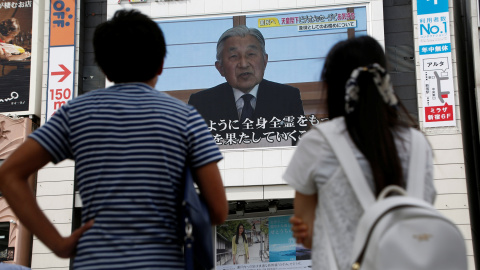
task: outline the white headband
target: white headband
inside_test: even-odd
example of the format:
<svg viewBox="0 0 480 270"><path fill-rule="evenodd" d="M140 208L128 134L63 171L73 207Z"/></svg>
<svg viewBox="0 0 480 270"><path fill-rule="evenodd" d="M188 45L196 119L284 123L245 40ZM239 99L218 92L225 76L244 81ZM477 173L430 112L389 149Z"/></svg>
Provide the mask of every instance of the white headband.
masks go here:
<svg viewBox="0 0 480 270"><path fill-rule="evenodd" d="M373 79L379 93L382 97L385 103L391 106L395 106L398 102L397 98L394 93L393 88L390 81L390 76L385 71L379 64L376 63L365 67L360 67L353 70L349 79L346 84L345 105L345 109L347 114L353 112L356 104L359 98L359 88L357 80L358 77L361 72L368 72L373 75Z"/></svg>

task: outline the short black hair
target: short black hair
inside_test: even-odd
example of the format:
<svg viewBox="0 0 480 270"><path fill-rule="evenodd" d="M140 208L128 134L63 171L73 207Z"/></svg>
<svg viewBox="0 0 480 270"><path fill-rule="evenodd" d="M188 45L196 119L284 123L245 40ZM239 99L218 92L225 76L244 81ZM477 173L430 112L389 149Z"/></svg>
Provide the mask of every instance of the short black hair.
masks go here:
<svg viewBox="0 0 480 270"><path fill-rule="evenodd" d="M111 19L97 26L94 35L93 42L96 61L108 79L116 83L137 82L145 82L155 77L162 66L166 53L166 45L163 33L159 26L147 16L136 10L118 10Z"/></svg>

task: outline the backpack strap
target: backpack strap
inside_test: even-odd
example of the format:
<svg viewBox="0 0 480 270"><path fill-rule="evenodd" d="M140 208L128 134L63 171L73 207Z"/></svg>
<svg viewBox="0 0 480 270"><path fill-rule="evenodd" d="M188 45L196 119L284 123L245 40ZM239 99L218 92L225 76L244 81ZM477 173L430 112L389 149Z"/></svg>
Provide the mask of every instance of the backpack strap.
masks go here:
<svg viewBox="0 0 480 270"><path fill-rule="evenodd" d="M363 209L365 209L375 202L375 198L361 169L347 140L346 135L338 131L338 126L330 125L326 123L321 125L314 126L325 138L331 147L344 171L357 197L361 204ZM425 140L424 135L420 132L414 129L410 129L411 136L410 155L407 183L407 191L408 195L416 198L423 199L425 182L424 179L426 171L427 153L425 149L423 141Z"/></svg>
<svg viewBox="0 0 480 270"><path fill-rule="evenodd" d="M427 152L425 148L423 143L422 143L425 139L422 133L414 129L410 129L411 131L411 145L409 167L408 172L407 193L411 196L423 200L424 196L425 179L427 156Z"/></svg>
<svg viewBox="0 0 480 270"><path fill-rule="evenodd" d="M323 124L314 126L325 138L331 147L336 156L348 179L363 209L366 209L375 202L375 196L370 188L351 147L345 136L342 132L337 132L339 127L336 125L331 125L330 123Z"/></svg>

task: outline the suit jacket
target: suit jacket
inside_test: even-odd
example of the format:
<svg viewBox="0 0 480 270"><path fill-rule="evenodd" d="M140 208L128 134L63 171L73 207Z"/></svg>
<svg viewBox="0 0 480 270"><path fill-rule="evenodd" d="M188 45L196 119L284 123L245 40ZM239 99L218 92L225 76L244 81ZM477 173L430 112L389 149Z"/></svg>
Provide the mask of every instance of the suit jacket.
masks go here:
<svg viewBox="0 0 480 270"><path fill-rule="evenodd" d="M300 130L304 130L305 128L297 126L296 122L299 116L304 115L303 105L301 99L299 89L286 85L273 82L266 80L262 80L258 88L256 104L252 119L255 123L259 117L264 117L268 122L275 118L282 120L287 116L291 116L295 117L295 128L271 128L269 124L266 129L256 130L257 135L264 137L263 133L274 132L291 132L296 129L295 136L297 138ZM231 120L240 120L237 111L232 87L227 83L223 83L212 88L201 91L191 95L188 103L194 106L205 119L210 127L210 121L217 124L224 119L227 123ZM238 134L243 131L239 130L234 130L212 131L213 135L218 134L224 137L226 133L231 133L233 132ZM236 126L242 126L239 122Z"/></svg>

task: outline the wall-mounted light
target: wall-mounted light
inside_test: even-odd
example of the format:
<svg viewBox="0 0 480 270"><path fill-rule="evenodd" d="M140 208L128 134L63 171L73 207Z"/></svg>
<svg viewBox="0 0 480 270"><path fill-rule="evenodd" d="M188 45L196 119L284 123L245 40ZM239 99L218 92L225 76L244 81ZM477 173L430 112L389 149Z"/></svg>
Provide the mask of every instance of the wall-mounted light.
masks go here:
<svg viewBox="0 0 480 270"><path fill-rule="evenodd" d="M243 216L245 213L245 206L246 202L244 201L238 201L236 204L236 215L239 216Z"/></svg>
<svg viewBox="0 0 480 270"><path fill-rule="evenodd" d="M278 209L278 201L274 200L270 201L269 202L269 206L268 204L269 212L272 213L276 213Z"/></svg>

